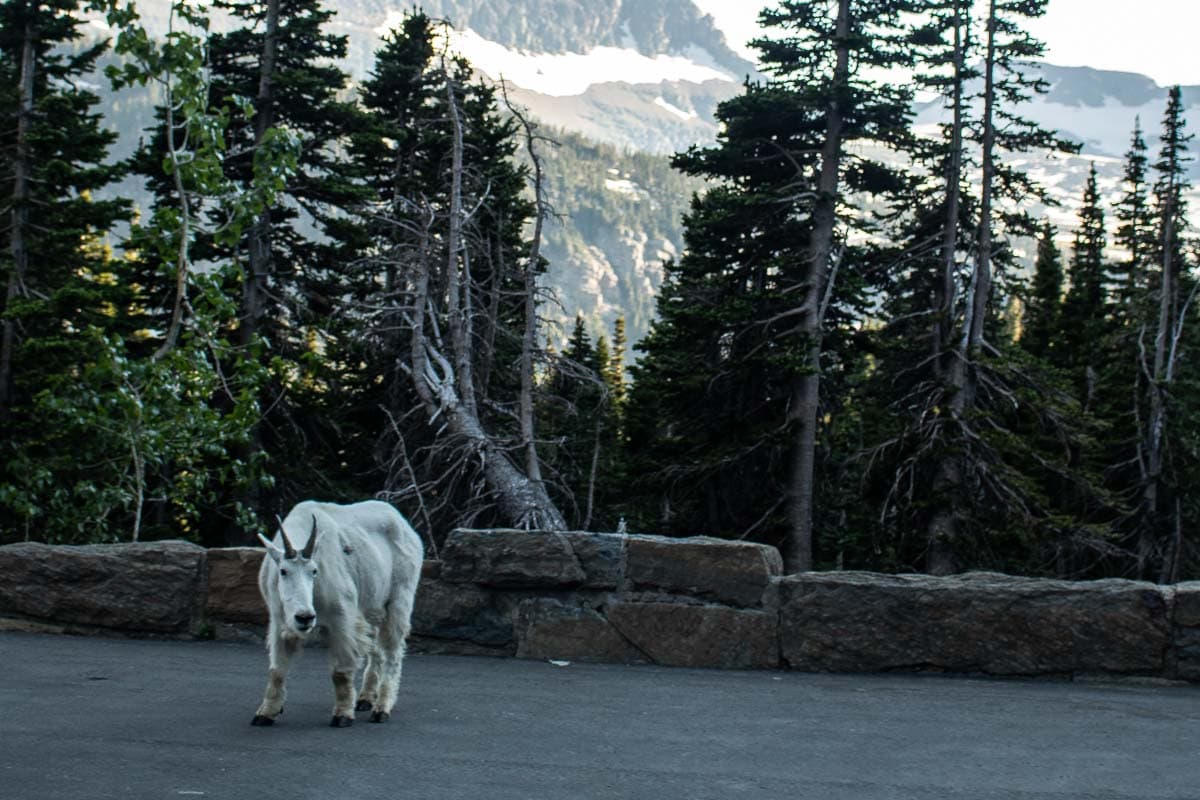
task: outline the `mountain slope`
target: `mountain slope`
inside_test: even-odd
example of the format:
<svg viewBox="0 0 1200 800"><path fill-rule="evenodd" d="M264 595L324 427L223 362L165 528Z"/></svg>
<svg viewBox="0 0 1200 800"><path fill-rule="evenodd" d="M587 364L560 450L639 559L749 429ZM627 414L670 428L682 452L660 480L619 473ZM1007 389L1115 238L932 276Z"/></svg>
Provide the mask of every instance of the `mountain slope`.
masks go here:
<svg viewBox="0 0 1200 800"><path fill-rule="evenodd" d="M713 117L717 103L740 92L744 77L757 78L753 65L732 51L714 21L688 0L426 0L421 5L428 14L453 21L450 47L468 58L480 73L510 82L512 99L548 127L561 130L562 146L549 155L552 198L562 219L548 230L545 255L552 260L548 279L561 296L560 320L570 320L578 311L607 329L618 312L627 314L631 341L645 332L659 283L661 259L682 249L681 216L696 185L672 173L665 155L714 140L718 132ZM1142 75L1039 64L1052 91L1021 108L1021 113L1084 144L1081 156L1024 155L1013 161L1048 186L1059 206L1029 208L1059 225L1061 242L1068 247L1089 163L1095 160L1105 201L1118 196L1122 162L1135 119L1139 117L1152 153L1156 152L1158 129L1167 91ZM333 0L335 30L349 36L351 51L345 67L358 78L368 73L381 36L412 6L394 0ZM916 107L918 130L934 131L945 114L936 103ZM1184 87L1190 131L1200 130L1200 87ZM166 30L165 2L145 4L152 30ZM119 125L131 142L130 99L113 99L126 112ZM1200 223L1200 192L1191 206ZM1200 184L1200 159L1191 166ZM213 27L228 25L218 17Z"/></svg>

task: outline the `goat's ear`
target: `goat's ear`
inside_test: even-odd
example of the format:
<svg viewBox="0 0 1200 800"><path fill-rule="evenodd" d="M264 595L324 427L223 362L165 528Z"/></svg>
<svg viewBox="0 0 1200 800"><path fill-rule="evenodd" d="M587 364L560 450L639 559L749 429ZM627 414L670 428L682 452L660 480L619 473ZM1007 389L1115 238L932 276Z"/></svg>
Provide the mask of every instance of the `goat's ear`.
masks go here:
<svg viewBox="0 0 1200 800"><path fill-rule="evenodd" d="M258 533L258 537L265 547L268 554L277 564L280 563L284 556L284 552L271 541L262 534Z"/></svg>

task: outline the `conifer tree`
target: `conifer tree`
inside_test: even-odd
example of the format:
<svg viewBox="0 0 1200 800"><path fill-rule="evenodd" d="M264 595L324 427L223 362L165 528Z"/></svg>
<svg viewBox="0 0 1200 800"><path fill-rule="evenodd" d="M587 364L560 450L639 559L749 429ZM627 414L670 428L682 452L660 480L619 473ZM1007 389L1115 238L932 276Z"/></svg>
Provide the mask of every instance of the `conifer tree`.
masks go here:
<svg viewBox="0 0 1200 800"><path fill-rule="evenodd" d="M851 143L868 139L895 147L904 141L909 97L905 89L872 83L864 67L896 65L908 58L898 36L899 15L910 4L839 1L830 12L824 2L785 2L763 12L762 21L778 35L755 42L771 82L747 85L743 95L720 106L718 117L725 127L716 147L679 154L674 163L687 173L720 181L719 186L695 201L686 221L688 254L668 268L658 305L660 319L642 345L629 406L628 438L639 445L629 472L641 476L639 490L654 492L645 504L669 530L699 529L737 536L753 535L781 544L789 569L811 569L822 403L820 385L846 326L850 326L865 282L863 252L847 243L847 230L860 222L846 213L845 198L852 192L881 196L900 185L891 170L850 149Z"/></svg>
<svg viewBox="0 0 1200 800"><path fill-rule="evenodd" d="M97 110L99 99L86 80L108 43L77 47L83 35L77 0L24 0L0 5L0 162L0 285L4 286L0 307L0 459L0 542L28 534L31 521L40 517L45 538L68 536L81 515L69 512L74 481L87 475L83 454L97 455L93 447L52 423L47 409L57 393L79 382L78 369L97 357L99 347L90 330L108 325L115 312L129 303L130 291L104 239L117 222L131 217L127 200L100 200L97 195L122 175L122 169L109 161L108 151L117 136L104 128Z"/></svg>
<svg viewBox="0 0 1200 800"><path fill-rule="evenodd" d="M1148 174L1149 160L1139 118L1135 123L1130 147L1125 156L1123 179L1124 192L1115 205L1114 215L1118 223L1113 241L1126 252L1126 257L1112 264L1109 269L1112 283L1108 295L1114 305L1113 317L1128 325L1136 315L1132 306L1145 288L1147 261L1155 249L1155 232L1149 197Z"/></svg>
<svg viewBox="0 0 1200 800"><path fill-rule="evenodd" d="M1182 555L1182 499L1177 495L1179 474L1172 469L1172 454L1179 449L1180 434L1171 413L1177 409L1172 396L1189 338L1189 316L1197 282L1188 274L1185 245L1187 230L1188 150L1192 135L1186 132L1180 87L1171 88L1163 120L1160 153L1153 167L1157 175L1153 189L1158 238L1153 253L1156 270L1149 283L1157 303L1157 314L1141 325L1141 371L1146 377L1145 422L1139 434L1139 464L1142 488L1139 508L1137 558L1139 576L1168 582L1176 577Z"/></svg>
<svg viewBox="0 0 1200 800"><path fill-rule="evenodd" d="M1033 356L1052 362L1062 345L1056 341L1062 327L1063 271L1059 250L1055 241L1056 231L1048 219L1043 224L1038 240L1031 290L1025 305L1025 313L1020 340L1022 347Z"/></svg>
<svg viewBox="0 0 1200 800"><path fill-rule="evenodd" d="M610 359L606 366L606 378L612 397L612 403L618 415L626 402L627 390L625 372L625 361L627 346L627 335L624 315L620 315L614 321L612 345Z"/></svg>
<svg viewBox="0 0 1200 800"><path fill-rule="evenodd" d="M1068 356L1067 363L1075 371L1084 407L1090 407L1095 398L1098 369L1106 358L1102 345L1111 333L1107 323L1105 252L1107 238L1096 178L1095 163L1092 163L1084 191L1074 241L1069 274L1070 287L1062 306L1061 341Z"/></svg>

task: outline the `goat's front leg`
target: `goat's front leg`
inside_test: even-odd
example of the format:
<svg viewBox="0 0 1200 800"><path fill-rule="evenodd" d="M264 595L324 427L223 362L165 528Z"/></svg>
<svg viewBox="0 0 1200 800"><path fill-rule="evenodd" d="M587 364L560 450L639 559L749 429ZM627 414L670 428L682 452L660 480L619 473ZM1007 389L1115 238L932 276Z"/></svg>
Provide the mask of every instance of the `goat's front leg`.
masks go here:
<svg viewBox="0 0 1200 800"><path fill-rule="evenodd" d="M273 621L268 630L268 644L269 664L268 681L263 699L251 723L255 726L271 726L282 712L286 695L286 680L291 661L300 648L299 641L291 637L282 637Z"/></svg>
<svg viewBox="0 0 1200 800"><path fill-rule="evenodd" d="M330 727L348 727L354 723L355 701L354 679L360 658L359 641L354 623L348 622L342 623L334 622L328 626L330 661L335 698Z"/></svg>

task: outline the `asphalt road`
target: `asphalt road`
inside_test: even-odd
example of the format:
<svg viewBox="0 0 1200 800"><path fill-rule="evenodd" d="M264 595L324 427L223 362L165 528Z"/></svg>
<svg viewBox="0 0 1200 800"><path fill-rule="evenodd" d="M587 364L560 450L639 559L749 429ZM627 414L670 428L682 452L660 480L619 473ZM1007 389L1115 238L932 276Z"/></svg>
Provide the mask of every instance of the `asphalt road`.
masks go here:
<svg viewBox="0 0 1200 800"><path fill-rule="evenodd" d="M0 800L43 800L109 798L403 798L407 800L572 800L579 798L722 800L729 798L927 800L1200 799L1200 687L983 680L918 676L849 676L584 665L444 656L409 656L397 712L388 724L328 728L332 695L322 651L306 652L293 672L286 712L273 728L249 726L265 680L265 654L256 647L235 644L138 641L4 633L0 635Z"/></svg>

